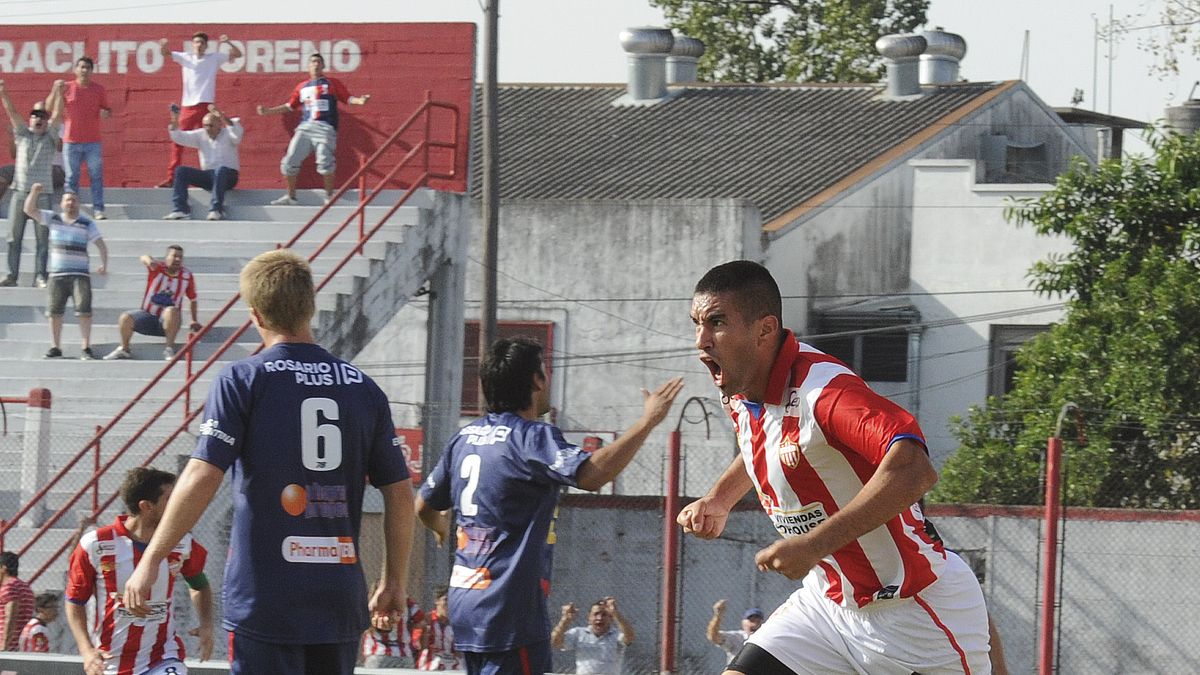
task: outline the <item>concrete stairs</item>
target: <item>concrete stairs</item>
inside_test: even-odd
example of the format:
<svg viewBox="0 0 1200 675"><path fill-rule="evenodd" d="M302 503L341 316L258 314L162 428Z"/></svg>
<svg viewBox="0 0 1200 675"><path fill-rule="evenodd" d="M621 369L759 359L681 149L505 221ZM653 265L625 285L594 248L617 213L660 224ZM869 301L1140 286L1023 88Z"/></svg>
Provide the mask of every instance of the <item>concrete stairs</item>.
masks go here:
<svg viewBox="0 0 1200 675"><path fill-rule="evenodd" d="M189 196L195 220L165 221L160 218L171 210L169 189L107 189L108 220L98 222L109 252L109 275L97 275L98 253L91 247L93 294L92 348L98 359L118 345L118 316L140 304L147 275L137 258L145 253L161 259L170 243L185 249L185 265L196 274L201 322L207 323L237 290L237 273L249 259L290 239L321 205L321 193L302 191L300 206L270 206L279 191L233 191L226 200L227 221L207 222L208 194L194 189ZM162 339L134 335L131 361L81 361L77 324L69 302L62 339L64 359L42 359L50 343L45 311L46 290L31 287L34 266L32 228L27 228L22 257L20 287L0 289L0 396L22 396L35 387L50 388L53 399L49 464L51 477L85 446L98 425L104 425L164 368ZM430 217L440 196L422 190L397 211L364 248L318 296L317 332L322 342L344 357L352 357L419 288L446 253L439 248L447 241L447 218ZM0 518L11 518L20 502L24 406L6 406L7 436L0 436ZM187 366L181 359L168 372L163 381L105 437L100 458L104 462L187 380ZM100 501L114 494L126 470L140 463L184 418L184 408L178 401L100 482ZM352 212L358 193L351 192L303 236L292 248L306 257ZM207 332L195 349L195 369L248 319L244 304L238 303ZM52 511L66 502L93 475L91 452L48 494L47 507ZM359 227L354 223L312 264L318 282L355 247ZM69 513L28 554L22 571L35 569L64 541L77 519ZM154 464L176 472L194 444L194 423ZM260 340L252 327L221 357L223 363L252 354ZM400 192L388 192L367 208L366 227L371 227L394 204ZM210 381L222 367L219 362L202 375L191 389L191 408L202 405ZM15 551L34 531L23 526L11 529L2 545ZM58 580L66 560L51 567L49 579ZM71 510L91 509L90 494ZM107 522L118 510L112 509L100 518Z"/></svg>

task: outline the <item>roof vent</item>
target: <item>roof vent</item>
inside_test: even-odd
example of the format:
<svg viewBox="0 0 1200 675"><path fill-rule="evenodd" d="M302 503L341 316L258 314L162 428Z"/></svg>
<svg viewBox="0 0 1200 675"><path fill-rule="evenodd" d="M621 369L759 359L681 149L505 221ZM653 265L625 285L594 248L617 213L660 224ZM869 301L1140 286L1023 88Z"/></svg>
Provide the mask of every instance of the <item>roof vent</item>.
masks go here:
<svg viewBox="0 0 1200 675"><path fill-rule="evenodd" d="M919 80L921 84L949 84L959 81L959 65L967 50L967 45L963 36L945 31L939 26L931 31L925 31L922 35L928 45L920 57Z"/></svg>
<svg viewBox="0 0 1200 675"><path fill-rule="evenodd" d="M876 48L884 58L887 70L886 83L886 94L888 98L901 98L921 95L920 82L918 78L919 57L926 50L927 44L925 38L920 35L910 35L893 34L880 37L875 44Z"/></svg>
<svg viewBox="0 0 1200 675"><path fill-rule="evenodd" d="M698 59L705 53L705 44L698 39L686 36L675 35L671 52L667 59L667 80L669 84L689 84L697 81L697 69Z"/></svg>
<svg viewBox="0 0 1200 675"><path fill-rule="evenodd" d="M669 29L653 27L628 28L620 33L620 43L628 56L628 99L632 102L652 102L666 98L667 94L666 63L668 54L672 52L674 37Z"/></svg>

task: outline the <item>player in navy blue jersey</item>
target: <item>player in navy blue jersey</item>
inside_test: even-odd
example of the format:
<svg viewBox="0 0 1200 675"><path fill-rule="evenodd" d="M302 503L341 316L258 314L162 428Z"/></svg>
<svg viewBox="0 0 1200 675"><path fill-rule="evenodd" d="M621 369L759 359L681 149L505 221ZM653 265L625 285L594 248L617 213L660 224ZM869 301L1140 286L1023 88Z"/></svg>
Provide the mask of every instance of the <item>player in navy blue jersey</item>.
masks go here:
<svg viewBox="0 0 1200 675"><path fill-rule="evenodd" d="M263 352L227 366L212 384L196 450L179 479L162 521L125 589L125 605L136 617L146 613L146 601L160 561L196 522L220 486L225 471L231 467L234 510L224 582L224 627L231 632L231 671L234 675L279 673L319 675L350 675L355 663L359 638L368 623L387 631L405 607L407 566L414 518L411 483L384 393L362 372L316 345L309 323L315 311L312 275L308 263L290 251L280 250L259 255L242 269L240 290L265 346ZM359 528L366 479L383 493L385 561L382 578L368 608L366 585L358 558Z"/></svg>
<svg viewBox="0 0 1200 675"><path fill-rule="evenodd" d="M560 491L565 484L595 491L613 479L628 465L652 430L663 420L682 387L681 377L670 380L652 393L643 389L643 414L617 441L590 454L565 440L558 428L537 419L549 410L549 383L542 365L542 347L535 342L519 338L499 340L492 345L479 373L489 413L460 430L448 445L420 491L416 502L417 514L442 542L449 538L448 509L456 507L456 556L450 582L449 607L455 642L471 675L536 675L550 669L550 623L546 607L554 539L552 525Z"/></svg>

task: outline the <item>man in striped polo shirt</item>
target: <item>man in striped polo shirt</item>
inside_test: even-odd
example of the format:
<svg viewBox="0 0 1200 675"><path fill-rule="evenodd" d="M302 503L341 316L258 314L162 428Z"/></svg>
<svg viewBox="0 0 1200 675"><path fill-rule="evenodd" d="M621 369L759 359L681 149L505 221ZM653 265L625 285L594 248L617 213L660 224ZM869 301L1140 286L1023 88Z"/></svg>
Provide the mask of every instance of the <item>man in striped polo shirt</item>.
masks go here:
<svg viewBox="0 0 1200 675"><path fill-rule="evenodd" d="M163 261L158 261L145 254L139 259L148 271L147 283L140 309L124 313L119 317L120 345L105 356L104 360L131 359L130 342L134 332L145 335L164 337L166 342L163 358L170 361L176 350L176 338L181 324L184 299L188 300L191 319L190 330L197 331L201 326L198 320L198 306L194 277L191 271L183 266L184 252L181 246L174 244L168 247Z"/></svg>
<svg viewBox="0 0 1200 675"><path fill-rule="evenodd" d="M213 649L212 592L203 570L207 552L189 533L174 546L165 560L148 602L150 610L146 617L133 617L123 604L121 592L158 526L175 482L174 474L146 467L130 469L119 491L129 515L119 515L113 524L84 534L70 557L66 615L87 675L186 675L184 646L176 628L173 598L176 575L181 576L188 586L199 622L199 659L208 660ZM88 628L87 603L94 598L96 603L91 632Z"/></svg>
<svg viewBox="0 0 1200 675"><path fill-rule="evenodd" d="M731 417L740 452L705 496L684 508L677 520L684 530L705 539L720 536L732 507L752 489L782 538L757 553L758 569L777 572L804 583L746 642L724 674L784 675L824 672L909 673L989 673L988 620L981 589L968 565L927 533L918 501L937 480L920 428L909 413L873 391L842 362L799 341L782 323L781 296L775 281L765 267L749 261L734 261L713 268L696 284L691 311L701 362L707 367Z"/></svg>
<svg viewBox="0 0 1200 675"><path fill-rule="evenodd" d="M49 257L47 267L49 277L47 314L51 329L52 345L45 355L46 359L62 357L61 335L66 299L72 296L81 334L81 360L90 360L95 357L90 347L92 296L88 250L88 244L95 244L100 252L101 263L96 272L101 275L107 274L108 251L95 221L79 212L79 201L74 192L64 193L61 200L62 212L57 214L49 210L37 208L44 184L34 183L24 205L25 213L39 224L49 228Z"/></svg>

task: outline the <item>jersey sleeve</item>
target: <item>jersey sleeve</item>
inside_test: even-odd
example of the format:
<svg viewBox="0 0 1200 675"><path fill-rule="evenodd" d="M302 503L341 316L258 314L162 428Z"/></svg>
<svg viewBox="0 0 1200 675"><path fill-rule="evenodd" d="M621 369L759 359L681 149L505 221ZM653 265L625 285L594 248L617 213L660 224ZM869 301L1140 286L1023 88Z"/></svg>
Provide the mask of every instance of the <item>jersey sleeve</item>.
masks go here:
<svg viewBox="0 0 1200 675"><path fill-rule="evenodd" d="M192 67L191 62L187 58L186 53L178 51L171 51L171 59L176 63L183 67Z"/></svg>
<svg viewBox="0 0 1200 675"><path fill-rule="evenodd" d="M95 86L99 86L99 93L100 105L99 107L103 110L112 110L107 96L107 90L103 86L97 85ZM89 179L90 181L90 174Z"/></svg>
<svg viewBox="0 0 1200 675"><path fill-rule="evenodd" d="M875 464L879 463L888 449L895 441L906 438L925 445L924 437L915 418L901 407L870 389L862 379L852 374L841 374L830 380L823 388L813 406L814 417L831 445L853 451Z"/></svg>
<svg viewBox="0 0 1200 675"><path fill-rule="evenodd" d="M533 480L541 482L577 486L577 473L579 468L591 455L565 440L558 428L548 424L537 424L530 427L522 440L525 447L526 466Z"/></svg>
<svg viewBox="0 0 1200 675"><path fill-rule="evenodd" d="M350 94L348 89L340 79L336 79L330 78L330 93L334 95L339 102L345 103L349 103Z"/></svg>
<svg viewBox="0 0 1200 675"><path fill-rule="evenodd" d="M301 102L300 97L302 89L306 83L299 83L294 89L286 104L293 110L299 109L301 106Z"/></svg>
<svg viewBox="0 0 1200 675"><path fill-rule="evenodd" d="M89 243L93 243L103 237L98 227L94 221L89 221L87 228L87 237Z"/></svg>
<svg viewBox="0 0 1200 675"><path fill-rule="evenodd" d="M196 300L197 298L196 282L194 274L189 274L186 286L185 296L190 300Z"/></svg>
<svg viewBox="0 0 1200 675"><path fill-rule="evenodd" d="M212 464L224 471L228 469L240 455L244 440L246 417L250 407L252 380L238 378L235 364L226 368L213 383L204 410L205 421L199 427L199 436L193 457Z"/></svg>
<svg viewBox="0 0 1200 675"><path fill-rule="evenodd" d="M376 427L373 434L372 445L367 467L368 477L372 485L377 488L401 481L410 477L407 465L401 447L401 440L397 437L388 402L382 391L374 387L374 397L376 401Z"/></svg>
<svg viewBox="0 0 1200 675"><path fill-rule="evenodd" d="M192 538L189 554L181 567L181 574L186 579L195 577L203 573L207 555L207 551L199 542Z"/></svg>
<svg viewBox="0 0 1200 675"><path fill-rule="evenodd" d="M563 644L561 651L573 651L576 649L580 632L585 629L579 627L575 627L566 631L564 635Z"/></svg>
<svg viewBox="0 0 1200 675"><path fill-rule="evenodd" d="M93 595L95 590L96 572L87 550L82 544L77 544L69 560L69 569L65 595L67 601L77 604L86 604Z"/></svg>
<svg viewBox="0 0 1200 675"><path fill-rule="evenodd" d="M452 504L451 493L451 477L449 466L453 453L453 443L447 445L437 463L421 486L419 493L423 501L432 508L438 511L443 511L450 508Z"/></svg>

